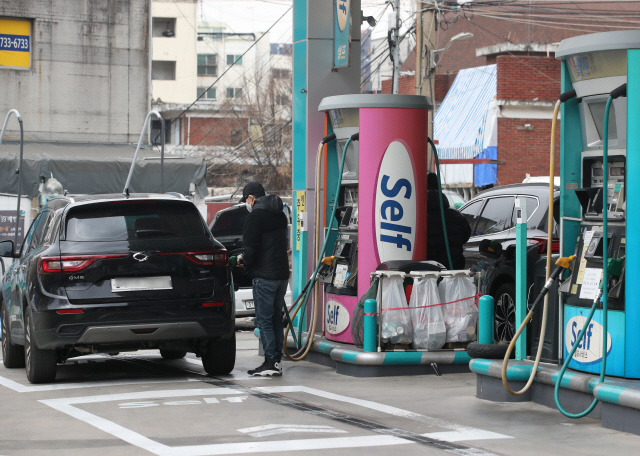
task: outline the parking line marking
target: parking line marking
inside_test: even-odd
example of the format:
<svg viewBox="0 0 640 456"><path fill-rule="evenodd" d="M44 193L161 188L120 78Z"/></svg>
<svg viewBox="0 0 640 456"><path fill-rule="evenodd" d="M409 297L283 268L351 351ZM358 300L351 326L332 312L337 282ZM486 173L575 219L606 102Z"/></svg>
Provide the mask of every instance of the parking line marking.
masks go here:
<svg viewBox="0 0 640 456"><path fill-rule="evenodd" d="M449 447L447 442L455 442L468 439L478 440L512 438L505 435L459 425L438 419L364 400L356 399L302 386L291 386L252 388L220 381L221 387L212 382L208 382L215 388L199 389L152 391L114 394L73 398L61 398L38 401L93 426L113 436L159 456L208 456L229 454L346 448L381 446L415 443L421 443L459 455L494 455L489 451L456 445ZM450 432L415 434L342 414L331 412L343 417L343 422L358 426L358 422L369 423L377 428L360 427L368 431L379 432L388 428L388 432L397 431L398 435L383 434L355 437L342 437L262 442L251 442L170 447L155 441L110 421L75 407L79 404L97 403L113 401L198 396L236 395L249 392L259 397L271 393L266 390L284 392L302 392L343 402L347 402L392 415L413 419L428 424L455 430ZM320 408L306 403L306 407ZM288 400L294 405L300 401Z"/></svg>
<svg viewBox="0 0 640 456"><path fill-rule="evenodd" d="M416 413L391 406L371 401L349 397L312 388L303 386L277 386L273 387L257 387L254 389L269 393L288 393L303 392L328 399L360 406L388 414L421 422L430 426L438 427L464 433L473 433L482 430L475 428L466 426L440 419ZM489 432L496 436L491 438L511 438L505 435ZM481 431L485 433L490 431Z"/></svg>
<svg viewBox="0 0 640 456"><path fill-rule="evenodd" d="M272 380L272 377L258 377L246 375L237 375L230 374L226 375L217 375L214 377L218 378L232 380ZM191 364L197 365L202 367L202 361L198 359L188 358L183 358L182 361L185 361Z"/></svg>
<svg viewBox="0 0 640 456"><path fill-rule="evenodd" d="M104 381L75 383L64 383L40 385L27 386L1 376L0 377L0 384L19 393L25 393L73 389L98 387L128 385L149 384L176 383L200 381L200 379L194 378L181 378L155 379L120 380Z"/></svg>

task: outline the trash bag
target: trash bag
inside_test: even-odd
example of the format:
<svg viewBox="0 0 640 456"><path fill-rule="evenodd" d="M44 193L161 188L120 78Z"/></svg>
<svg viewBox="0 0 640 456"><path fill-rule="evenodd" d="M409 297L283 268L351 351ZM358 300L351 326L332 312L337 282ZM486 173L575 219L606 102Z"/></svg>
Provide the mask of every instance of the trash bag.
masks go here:
<svg viewBox="0 0 640 456"><path fill-rule="evenodd" d="M409 311L403 286L403 278L399 277L392 277L382 279L382 290L381 341L383 343L398 344L410 344L412 341L413 330ZM395 309L397 308L405 308L397 310L384 310L387 309Z"/></svg>
<svg viewBox="0 0 640 456"><path fill-rule="evenodd" d="M363 348L364 339L363 338L363 328L364 306L364 302L368 299L376 299L378 290L379 278L375 277L371 281L371 286L360 299L355 307L354 307L351 324L351 335L355 345L360 348Z"/></svg>
<svg viewBox="0 0 640 456"><path fill-rule="evenodd" d="M446 342L467 342L476 340L476 325L478 318L478 310L475 304L476 287L470 277L462 276L464 277L447 277L442 280L439 287L441 302L453 303L444 305L444 318L446 329ZM464 298L469 298L461 301L457 301Z"/></svg>
<svg viewBox="0 0 640 456"><path fill-rule="evenodd" d="M414 280L414 284L409 304L413 329L413 340L412 344L413 348L420 349L436 350L442 348L446 341L446 330L442 307L439 293L436 278L422 278ZM420 308L424 306L430 306L432 307Z"/></svg>

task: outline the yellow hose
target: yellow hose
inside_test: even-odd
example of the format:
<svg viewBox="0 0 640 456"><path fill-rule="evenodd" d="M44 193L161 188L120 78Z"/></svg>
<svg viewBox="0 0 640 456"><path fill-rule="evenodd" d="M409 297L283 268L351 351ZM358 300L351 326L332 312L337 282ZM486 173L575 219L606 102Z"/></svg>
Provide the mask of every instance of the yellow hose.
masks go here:
<svg viewBox="0 0 640 456"><path fill-rule="evenodd" d="M317 264L319 260L320 236L320 181L322 174L322 160L325 143L321 142L317 151L315 193L315 227L314 250L314 260L313 264ZM287 341L290 326L287 325L284 336L283 352L286 357L292 361L299 361L305 358L311 348L315 333L317 320L319 297L318 293L319 289L314 283L310 286L316 286L314 294L314 310L310 327L309 328L308 336L310 339L307 343L305 351L298 357L293 356L288 352ZM293 320L302 306L298 305L290 316L291 324L293 324Z"/></svg>
<svg viewBox="0 0 640 456"><path fill-rule="evenodd" d="M548 308L548 293L544 298L541 330L535 362L529 378L524 387L520 391L515 391L510 388L507 378L507 374L508 362L516 342L533 316L533 308L526 316L508 347L502 366L502 381L505 388L511 395L518 396L523 394L528 391L532 384L537 373L543 349L547 318ZM547 251L546 278L545 282L548 281L551 273L552 257L553 225L554 189L555 144L557 117L562 102L558 100L555 105L552 122L551 135L550 158L549 187L548 226Z"/></svg>

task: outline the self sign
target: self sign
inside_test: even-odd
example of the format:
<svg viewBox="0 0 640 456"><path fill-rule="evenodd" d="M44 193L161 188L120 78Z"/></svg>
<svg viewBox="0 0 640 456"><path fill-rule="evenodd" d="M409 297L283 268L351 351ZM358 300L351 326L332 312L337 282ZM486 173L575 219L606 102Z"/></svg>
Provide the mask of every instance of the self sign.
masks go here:
<svg viewBox="0 0 640 456"><path fill-rule="evenodd" d="M376 234L376 240L380 262L395 260L412 260L415 243L417 212L414 171L409 153L403 144L398 141L393 141L385 152L380 168L377 185L375 206Z"/></svg>

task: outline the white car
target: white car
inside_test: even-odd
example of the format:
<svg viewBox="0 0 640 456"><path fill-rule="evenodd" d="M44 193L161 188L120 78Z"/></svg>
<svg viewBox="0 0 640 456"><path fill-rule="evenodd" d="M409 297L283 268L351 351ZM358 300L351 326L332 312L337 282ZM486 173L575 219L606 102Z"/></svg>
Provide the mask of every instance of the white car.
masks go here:
<svg viewBox="0 0 640 456"><path fill-rule="evenodd" d="M255 311L253 295L251 287L247 287L243 288L239 288L235 293L235 299L236 317L244 317L255 316ZM288 286L284 301L289 308L291 305L292 294L290 286Z"/></svg>

